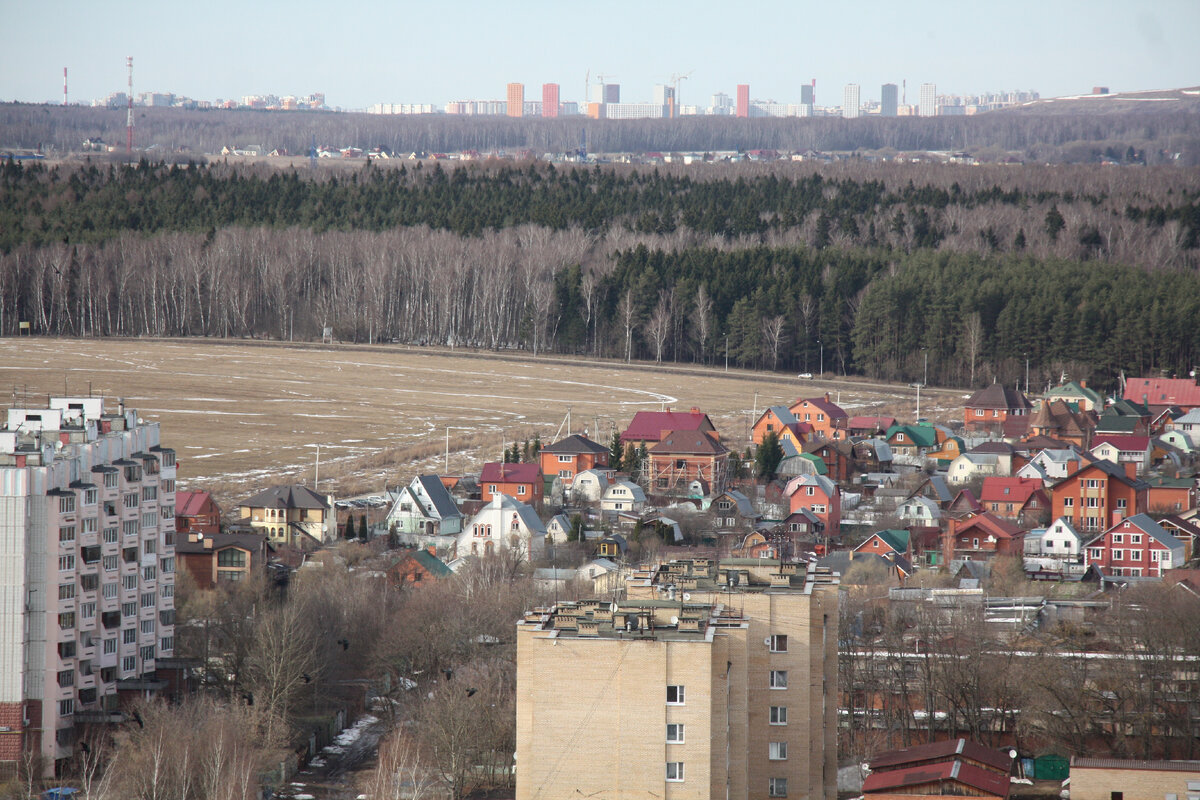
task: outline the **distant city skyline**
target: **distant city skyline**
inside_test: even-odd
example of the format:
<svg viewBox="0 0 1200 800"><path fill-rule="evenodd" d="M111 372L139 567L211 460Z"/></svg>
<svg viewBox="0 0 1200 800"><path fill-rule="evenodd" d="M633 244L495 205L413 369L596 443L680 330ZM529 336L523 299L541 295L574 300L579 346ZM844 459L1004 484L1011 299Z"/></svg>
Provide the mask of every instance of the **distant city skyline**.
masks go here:
<svg viewBox="0 0 1200 800"><path fill-rule="evenodd" d="M315 2L235 4L221 0L198 7L121 0L109 5L81 4L46 11L44 20L0 28L0 101L62 103L62 67L69 68L71 102L87 103L126 88L125 57L134 57L134 92L170 92L200 100L237 99L250 94L298 95L324 93L328 106L361 110L378 103L444 103L467 99L505 99L508 83L524 83L526 97L537 97L543 84L559 84L561 101L585 102L585 76L621 85L623 102L651 102L655 85L671 84L672 74L692 74L679 83L679 105L705 105L719 92L735 97L738 84L750 84L751 100L801 103L801 87L816 78L818 105L838 105L846 85L860 84L863 102L879 101L882 84L907 82L910 105L920 84L935 83L939 93L967 95L1009 89L1032 89L1047 97L1088 93L1093 86L1109 86L1113 92L1200 85L1200 59L1193 41L1200 24L1200 2L1176 0L1134 5L1114 1L1035 3L1025 0L985 7L920 0L901 5L869 2L849 16L843 8L769 0L736 10L716 2L665 0L652 7L623 0L579 7L529 0L515 6L461 1L423 8L370 0L334 10Z"/></svg>

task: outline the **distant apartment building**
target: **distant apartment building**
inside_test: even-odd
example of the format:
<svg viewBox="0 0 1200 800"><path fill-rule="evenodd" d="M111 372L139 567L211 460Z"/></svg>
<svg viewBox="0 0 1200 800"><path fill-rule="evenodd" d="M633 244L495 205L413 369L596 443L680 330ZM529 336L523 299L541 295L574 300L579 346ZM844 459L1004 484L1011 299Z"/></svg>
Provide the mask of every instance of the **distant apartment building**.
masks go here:
<svg viewBox="0 0 1200 800"><path fill-rule="evenodd" d="M507 86L507 116L512 117L522 117L524 110L524 85L521 83L509 83Z"/></svg>
<svg viewBox="0 0 1200 800"><path fill-rule="evenodd" d="M546 118L555 118L559 116L560 90L559 84L555 83L543 84L542 91L542 98L541 115Z"/></svg>
<svg viewBox="0 0 1200 800"><path fill-rule="evenodd" d="M666 118L673 118L678 116L676 104L675 87L660 84L654 86L652 103L660 106L664 108L662 116Z"/></svg>
<svg viewBox="0 0 1200 800"><path fill-rule="evenodd" d="M898 88L896 84L892 83L886 83L881 88L880 116L885 117L894 117L898 115Z"/></svg>
<svg viewBox="0 0 1200 800"><path fill-rule="evenodd" d="M156 667L174 652L176 452L160 445L159 423L146 423L122 404L106 413L103 398L51 398L47 407L10 408L0 438L0 587L0 768L14 768L27 752L41 757L45 776L54 775L74 756L78 725L112 721L120 691L151 695L164 685L156 679Z"/></svg>
<svg viewBox="0 0 1200 800"><path fill-rule="evenodd" d="M724 93L717 93L711 96L710 101L709 113L713 115L718 115L727 116L732 114L734 110L734 100Z"/></svg>
<svg viewBox="0 0 1200 800"><path fill-rule="evenodd" d="M620 84L608 83L599 83L589 86L589 102L605 104L614 103L620 103Z"/></svg>
<svg viewBox="0 0 1200 800"><path fill-rule="evenodd" d="M748 84L738 84L736 90L736 110L735 115L740 118L748 118L750 115L750 88Z"/></svg>
<svg viewBox="0 0 1200 800"><path fill-rule="evenodd" d="M860 114L861 101L860 94L860 85L856 84L849 84L844 87L842 113L842 117L849 119L858 118Z"/></svg>
<svg viewBox="0 0 1200 800"><path fill-rule="evenodd" d="M518 800L574 796L696 798L836 797L838 589L833 577L801 565L754 559L720 561L695 559L670 562L631 576L626 600L566 602L528 612L517 626L516 793Z"/></svg>
<svg viewBox="0 0 1200 800"><path fill-rule="evenodd" d="M919 102L919 116L926 117L937 116L937 105L936 84L930 83L925 83L920 85Z"/></svg>

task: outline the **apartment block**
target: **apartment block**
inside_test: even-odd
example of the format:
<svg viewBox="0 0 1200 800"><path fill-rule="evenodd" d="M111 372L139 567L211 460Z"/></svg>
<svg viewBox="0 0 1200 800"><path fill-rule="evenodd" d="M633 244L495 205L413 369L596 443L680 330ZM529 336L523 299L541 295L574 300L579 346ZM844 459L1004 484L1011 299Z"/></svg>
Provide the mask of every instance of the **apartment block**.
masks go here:
<svg viewBox="0 0 1200 800"><path fill-rule="evenodd" d="M539 797L601 796L612 798L832 798L836 797L837 585L828 572L808 572L804 565L755 560L690 560L669 562L631 577L625 601L597 600L563 603L529 612L517 627L517 800Z"/></svg>
<svg viewBox="0 0 1200 800"><path fill-rule="evenodd" d="M506 110L507 116L520 118L524 115L524 84L520 83L508 83L506 89L507 101Z"/></svg>
<svg viewBox="0 0 1200 800"><path fill-rule="evenodd" d="M10 408L0 435L0 766L18 761L26 751L40 755L46 776L74 753L76 725L113 720L120 692L145 694L166 687L156 679L156 664L174 655L175 501L176 452L159 444L159 424L144 422L119 403L114 413L106 413L103 398L51 398L45 408Z"/></svg>

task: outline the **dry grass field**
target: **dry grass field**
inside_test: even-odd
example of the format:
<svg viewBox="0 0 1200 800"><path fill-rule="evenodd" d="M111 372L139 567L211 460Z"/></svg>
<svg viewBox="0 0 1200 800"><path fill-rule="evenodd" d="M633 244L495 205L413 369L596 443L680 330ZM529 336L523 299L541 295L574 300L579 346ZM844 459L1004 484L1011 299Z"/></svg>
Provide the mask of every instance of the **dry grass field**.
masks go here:
<svg viewBox="0 0 1200 800"><path fill-rule="evenodd" d="M553 440L570 408L573 433L585 430L606 445L614 426L622 429L637 410L698 407L710 414L729 446L745 447L754 410L829 391L852 414L888 413L910 420L914 415L914 389L853 381L804 380L770 373L549 357L431 350L400 346L319 345L229 340L183 340L0 338L0 387L7 405L44 404L47 394L93 394L122 399L145 419L161 422L163 443L178 451L180 488L212 490L224 507L262 487L278 482L312 481L319 443L321 488L345 497L405 482L420 471L443 471L448 429L451 474L474 471L482 461L499 459L504 443L540 435L544 443ZM933 391L922 395L922 415L938 420L958 417L962 391Z"/></svg>

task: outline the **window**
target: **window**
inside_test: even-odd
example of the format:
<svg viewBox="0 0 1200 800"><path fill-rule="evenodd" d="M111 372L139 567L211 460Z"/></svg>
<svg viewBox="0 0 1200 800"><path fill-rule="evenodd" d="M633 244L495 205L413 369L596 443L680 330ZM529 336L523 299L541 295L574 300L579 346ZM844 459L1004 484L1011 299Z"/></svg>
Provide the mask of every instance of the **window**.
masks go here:
<svg viewBox="0 0 1200 800"><path fill-rule="evenodd" d="M103 529L103 542L107 544L115 544L118 540L117 527L108 527Z"/></svg>
<svg viewBox="0 0 1200 800"><path fill-rule="evenodd" d="M58 621L60 629L64 630L73 629L75 626L75 616L74 612L66 612L58 614Z"/></svg>
<svg viewBox="0 0 1200 800"><path fill-rule="evenodd" d="M1139 534L1130 534L1130 544L1139 545L1142 543L1142 536Z"/></svg>
<svg viewBox="0 0 1200 800"><path fill-rule="evenodd" d="M772 635L770 638L770 651L776 653L784 653L788 651L788 643L786 635Z"/></svg>
<svg viewBox="0 0 1200 800"><path fill-rule="evenodd" d="M166 652L173 651L173 636L162 637L160 641L160 650Z"/></svg>
<svg viewBox="0 0 1200 800"><path fill-rule="evenodd" d="M769 685L771 689L787 689L787 678L788 674L786 670L771 670L769 676Z"/></svg>
<svg viewBox="0 0 1200 800"><path fill-rule="evenodd" d="M147 566L143 568L143 579L146 581L152 581L156 579L157 570L157 566Z"/></svg>
<svg viewBox="0 0 1200 800"><path fill-rule="evenodd" d="M787 742L769 742L769 760L787 760Z"/></svg>
<svg viewBox="0 0 1200 800"><path fill-rule="evenodd" d="M93 534L97 532L98 528L98 521L94 518L85 518L80 521L80 532L83 534Z"/></svg>
<svg viewBox="0 0 1200 800"><path fill-rule="evenodd" d="M685 687L682 685L667 685L667 703L674 705L683 705L685 701Z"/></svg>
<svg viewBox="0 0 1200 800"><path fill-rule="evenodd" d="M142 488L141 497L142 502L146 502L153 501L158 499L158 486L146 486Z"/></svg>
<svg viewBox="0 0 1200 800"><path fill-rule="evenodd" d="M136 667L136 658L133 656L125 656L122 660L122 672L129 673L134 671Z"/></svg>
<svg viewBox="0 0 1200 800"><path fill-rule="evenodd" d="M666 739L667 743L680 743L684 742L684 724L667 724Z"/></svg>
<svg viewBox="0 0 1200 800"><path fill-rule="evenodd" d="M150 511L142 514L142 521L141 523L143 528L149 528L158 526L159 520L158 511Z"/></svg>
<svg viewBox="0 0 1200 800"><path fill-rule="evenodd" d="M76 588L74 584L60 584L58 590L58 596L60 600L66 600L74 598Z"/></svg>
<svg viewBox="0 0 1200 800"><path fill-rule="evenodd" d="M494 484L490 484L488 490L490 494L495 494L497 491L497 486Z"/></svg>
<svg viewBox="0 0 1200 800"><path fill-rule="evenodd" d="M76 559L74 554L67 554L59 557L59 571L74 571Z"/></svg>
<svg viewBox="0 0 1200 800"><path fill-rule="evenodd" d="M174 584L164 584L160 586L160 596L165 598L173 597L174 593Z"/></svg>
<svg viewBox="0 0 1200 800"><path fill-rule="evenodd" d="M156 597L155 592L151 591L149 592L141 593L141 606L143 609L147 608L151 608L155 605Z"/></svg>
<svg viewBox="0 0 1200 800"><path fill-rule="evenodd" d="M815 487L811 486L806 487L806 492L807 496L815 496Z"/></svg>
<svg viewBox="0 0 1200 800"><path fill-rule="evenodd" d="M96 603L93 602L80 603L79 609L80 619L94 619L96 612Z"/></svg>
<svg viewBox="0 0 1200 800"><path fill-rule="evenodd" d="M123 506L128 509L139 507L139 494L135 492L128 493L123 496Z"/></svg>
<svg viewBox="0 0 1200 800"><path fill-rule="evenodd" d="M138 524L137 520L127 520L122 523L123 533L126 537L132 536L136 536L138 532Z"/></svg>
<svg viewBox="0 0 1200 800"><path fill-rule="evenodd" d="M59 528L59 541L63 543L72 542L76 540L76 528L73 526L64 526Z"/></svg>
<svg viewBox="0 0 1200 800"><path fill-rule="evenodd" d="M1123 544L1123 534L1113 534L1111 538L1112 540L1112 544Z"/></svg>
<svg viewBox="0 0 1200 800"><path fill-rule="evenodd" d="M1119 510L1125 510L1127 507L1127 500L1124 498L1118 498L1116 502L1116 508Z"/></svg>
<svg viewBox="0 0 1200 800"><path fill-rule="evenodd" d="M64 514L74 512L76 507L76 501L74 495L73 495L59 497L59 512Z"/></svg>
<svg viewBox="0 0 1200 800"><path fill-rule="evenodd" d="M1150 553L1150 560L1152 563L1156 563L1159 561L1159 557L1160 551L1152 550Z"/></svg>
<svg viewBox="0 0 1200 800"><path fill-rule="evenodd" d="M787 725L787 707L783 706L771 706L769 716L769 724L774 725Z"/></svg>
<svg viewBox="0 0 1200 800"><path fill-rule="evenodd" d="M103 640L103 654L109 655L117 653L117 642L116 638L108 638Z"/></svg>
<svg viewBox="0 0 1200 800"><path fill-rule="evenodd" d="M673 782L680 782L684 780L684 762L666 762L666 780Z"/></svg>
<svg viewBox="0 0 1200 800"><path fill-rule="evenodd" d="M161 483L162 491L165 493L171 493L175 492L175 479L164 479Z"/></svg>
<svg viewBox="0 0 1200 800"><path fill-rule="evenodd" d="M83 504L88 506L97 504L98 493L95 488L85 489L83 496Z"/></svg>
<svg viewBox="0 0 1200 800"><path fill-rule="evenodd" d="M246 552L244 551L232 548L228 548L218 552L217 562L219 567L246 567Z"/></svg>
<svg viewBox="0 0 1200 800"><path fill-rule="evenodd" d="M137 574L127 575L122 577L124 591L137 590L138 583Z"/></svg>
<svg viewBox="0 0 1200 800"><path fill-rule="evenodd" d="M70 698L59 701L59 716L69 716L73 714L74 710L74 699Z"/></svg>
<svg viewBox="0 0 1200 800"><path fill-rule="evenodd" d="M787 778L769 778L769 797L787 797Z"/></svg>
<svg viewBox="0 0 1200 800"><path fill-rule="evenodd" d="M76 642L72 641L60 642L58 645L58 654L61 659L67 659L75 657L76 653Z"/></svg>
<svg viewBox="0 0 1200 800"><path fill-rule="evenodd" d="M84 563L90 565L98 563L101 558L101 547L97 545L88 546L82 547L80 552Z"/></svg>
<svg viewBox="0 0 1200 800"><path fill-rule="evenodd" d="M1120 549L1113 549L1112 552L1112 560L1117 561L1124 559L1124 550Z"/></svg>
<svg viewBox="0 0 1200 800"><path fill-rule="evenodd" d="M176 457L174 452L168 451L162 451L160 458L162 467L173 467L176 463Z"/></svg>
<svg viewBox="0 0 1200 800"><path fill-rule="evenodd" d="M1086 482L1086 488L1091 489L1095 489L1100 488L1100 483L1101 483L1099 479L1087 479Z"/></svg>
<svg viewBox="0 0 1200 800"><path fill-rule="evenodd" d="M137 603L131 601L122 603L121 609L123 617L132 617L137 615Z"/></svg>
<svg viewBox="0 0 1200 800"><path fill-rule="evenodd" d="M147 554L156 554L156 540L151 538L152 539L146 539L143 545L143 552Z"/></svg>
<svg viewBox="0 0 1200 800"><path fill-rule="evenodd" d="M1102 548L1089 548L1088 552L1089 558L1098 560L1103 558L1103 552Z"/></svg>
<svg viewBox="0 0 1200 800"><path fill-rule="evenodd" d="M526 494L526 485L518 485L517 490L517 495L522 496Z"/></svg>
<svg viewBox="0 0 1200 800"><path fill-rule="evenodd" d="M1129 560L1138 561L1142 560L1141 556L1142 552L1139 550L1130 549L1128 554Z"/></svg>
<svg viewBox="0 0 1200 800"><path fill-rule="evenodd" d="M154 660L155 656L155 645L148 645L140 647L139 653L141 658L144 662Z"/></svg>
<svg viewBox="0 0 1200 800"><path fill-rule="evenodd" d="M132 644L136 643L137 635L136 629L130 628L122 630L122 644Z"/></svg>
<svg viewBox="0 0 1200 800"><path fill-rule="evenodd" d="M573 460L573 456L569 455L558 455L557 459L559 463L571 463Z"/></svg>
<svg viewBox="0 0 1200 800"><path fill-rule="evenodd" d="M114 471L112 472L106 472L104 475L104 484L105 488L116 488L118 485L118 474Z"/></svg>
<svg viewBox="0 0 1200 800"><path fill-rule="evenodd" d="M155 631L155 619L146 619L140 621L140 632L145 635L152 635Z"/></svg>
<svg viewBox="0 0 1200 800"><path fill-rule="evenodd" d="M1064 509L1072 509L1074 506L1074 498L1070 497L1064 497L1063 502Z"/></svg>

